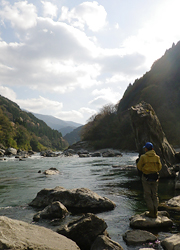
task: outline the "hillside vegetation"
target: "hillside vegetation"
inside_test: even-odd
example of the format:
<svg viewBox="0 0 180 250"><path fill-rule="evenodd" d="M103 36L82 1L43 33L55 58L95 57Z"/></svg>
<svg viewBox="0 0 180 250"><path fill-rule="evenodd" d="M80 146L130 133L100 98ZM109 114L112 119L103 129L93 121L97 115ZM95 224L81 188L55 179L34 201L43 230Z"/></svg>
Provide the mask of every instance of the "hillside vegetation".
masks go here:
<svg viewBox="0 0 180 250"><path fill-rule="evenodd" d="M91 142L96 148L109 147L124 149L129 149L131 150L136 148L128 109L132 106L142 101L149 103L155 111L161 123L163 129L169 142L174 146L180 146L180 135L179 131L180 125L180 51L180 41L177 45L173 45L170 49L166 51L164 55L152 65L151 70L145 74L140 79L136 79L134 83L129 85L125 92L123 97L114 108L110 105L103 107L99 113L91 118L82 131L82 139L91 141Z"/></svg>
<svg viewBox="0 0 180 250"><path fill-rule="evenodd" d="M62 138L62 134L57 131L52 129L46 125L46 123L41 120L37 118L32 114L21 110L19 106L15 103L0 95L0 144L6 148L9 147L13 147L17 149L28 150L40 151L46 149L61 150L68 146L68 143Z"/></svg>

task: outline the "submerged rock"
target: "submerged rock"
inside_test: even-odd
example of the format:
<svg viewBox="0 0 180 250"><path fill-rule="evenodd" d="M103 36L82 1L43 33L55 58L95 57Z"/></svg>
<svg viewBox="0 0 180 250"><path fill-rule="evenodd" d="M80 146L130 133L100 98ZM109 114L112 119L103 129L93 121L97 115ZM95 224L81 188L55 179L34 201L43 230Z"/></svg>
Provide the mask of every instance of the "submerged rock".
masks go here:
<svg viewBox="0 0 180 250"><path fill-rule="evenodd" d="M52 230L40 226L34 225L21 221L11 219L4 216L0 216L0 249L24 249L39 250L37 249L46 250L80 250L76 243L69 239L52 231Z"/></svg>
<svg viewBox="0 0 180 250"><path fill-rule="evenodd" d="M96 193L86 188L71 189L69 190L59 186L52 189L44 189L39 192L38 193L35 199L29 204L30 206L39 207L45 207L52 203L54 201L58 201L62 203L68 210L76 213L87 212L101 212L111 210L115 208L115 203L109 199L105 197L102 197Z"/></svg>
<svg viewBox="0 0 180 250"><path fill-rule="evenodd" d="M96 239L92 245L90 250L123 250L123 249L120 244L110 239L108 236L104 235L99 235Z"/></svg>
<svg viewBox="0 0 180 250"><path fill-rule="evenodd" d="M149 242L155 242L157 239L157 237L153 234L147 231L143 230L133 230L131 231L127 231L123 236L124 241L129 245L136 245Z"/></svg>
<svg viewBox="0 0 180 250"><path fill-rule="evenodd" d="M173 223L168 217L168 213L165 211L158 211L158 217L156 218L150 218L145 215L145 213L139 214L136 215L130 218L130 226L133 228L141 229L154 228L165 228L172 227Z"/></svg>
<svg viewBox="0 0 180 250"><path fill-rule="evenodd" d="M69 223L69 224L64 226L64 227L58 229L57 232L69 238L77 243L81 250L88 250L90 249L93 242L94 242L98 235L100 235L106 230L107 226L106 222L102 219L98 218L96 215L87 213L89 214L84 215L79 219Z"/></svg>

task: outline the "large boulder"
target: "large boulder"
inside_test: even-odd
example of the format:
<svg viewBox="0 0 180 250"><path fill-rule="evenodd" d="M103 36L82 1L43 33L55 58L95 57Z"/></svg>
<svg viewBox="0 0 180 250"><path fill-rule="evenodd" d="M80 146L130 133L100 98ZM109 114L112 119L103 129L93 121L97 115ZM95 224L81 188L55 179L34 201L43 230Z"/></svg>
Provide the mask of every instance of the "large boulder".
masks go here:
<svg viewBox="0 0 180 250"><path fill-rule="evenodd" d="M163 229L167 228L172 227L173 223L173 222L170 218L169 220L168 213L165 211L159 211L158 213L158 217L156 218L150 218L145 215L145 213L135 215L130 218L130 226L133 228L140 229L157 228L163 228Z"/></svg>
<svg viewBox="0 0 180 250"><path fill-rule="evenodd" d="M16 155L17 153L17 149L13 148L8 148L6 149L4 154L7 155Z"/></svg>
<svg viewBox="0 0 180 250"><path fill-rule="evenodd" d="M89 214L84 215L80 218L71 222L67 225L63 226L63 227L58 229L57 232L69 238L77 243L81 250L88 250L90 249L93 242L94 242L98 235L101 235L106 230L107 226L106 222L102 219L98 218L96 215L87 213Z"/></svg>
<svg viewBox="0 0 180 250"><path fill-rule="evenodd" d="M1 250L8 249L22 249L40 250L38 249L45 250L80 250L76 243L69 239L49 229L39 226L30 224L22 221L14 220L11 219L3 216L0 216L0 248Z"/></svg>
<svg viewBox="0 0 180 250"><path fill-rule="evenodd" d="M69 190L59 186L52 189L44 189L39 192L38 193L34 200L29 204L30 206L39 207L45 207L52 203L54 201L58 201L62 203L69 211L74 212L80 213L83 212L101 212L111 210L115 208L115 203L113 202L109 199L105 197L102 197L96 193L86 188L71 189Z"/></svg>
<svg viewBox="0 0 180 250"><path fill-rule="evenodd" d="M123 250L123 249L120 244L114 241L107 236L105 235L99 235L96 239L92 245L90 250Z"/></svg>
<svg viewBox="0 0 180 250"><path fill-rule="evenodd" d="M180 233L179 233L177 234L176 234L164 239L161 243L161 244L165 250L179 250L180 248Z"/></svg>
<svg viewBox="0 0 180 250"><path fill-rule="evenodd" d="M35 221L39 221L39 219L49 219L60 218L64 218L68 213L68 211L65 206L61 203L57 201L54 202L48 206L46 207L41 211L40 211L34 215L33 220Z"/></svg>
<svg viewBox="0 0 180 250"><path fill-rule="evenodd" d="M134 106L133 105L130 109L130 113L132 125L134 131L136 144L139 154L139 156L144 153L143 147L145 143L149 141L153 143L155 152L160 156L161 161L162 165L162 169L160 172L160 176L163 177L170 177L174 175L174 174L170 169L173 165L173 164L177 163L177 159L175 150L172 148L168 142L166 137L163 131L159 120L155 113L155 112L150 104L143 102L142 102Z"/></svg>

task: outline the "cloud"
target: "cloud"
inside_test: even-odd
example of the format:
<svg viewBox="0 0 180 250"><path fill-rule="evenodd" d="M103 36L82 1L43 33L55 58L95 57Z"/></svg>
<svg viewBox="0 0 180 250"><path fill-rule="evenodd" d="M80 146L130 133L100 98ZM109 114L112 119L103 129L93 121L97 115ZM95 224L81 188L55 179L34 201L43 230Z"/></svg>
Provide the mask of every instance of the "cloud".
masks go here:
<svg viewBox="0 0 180 250"><path fill-rule="evenodd" d="M109 103L115 104L119 101L121 97L121 93L118 91L116 91L110 88L104 88L99 90L97 89L93 90L92 95L96 96L98 97L96 97L88 103L91 105L96 106L94 107L99 108L105 105L106 104L111 104Z"/></svg>
<svg viewBox="0 0 180 250"><path fill-rule="evenodd" d="M71 10L64 6L62 8L62 13L59 20L63 21L67 21L72 25L81 29L84 29L85 25L91 30L95 32L99 31L101 29L105 26L106 22L106 18L107 14L103 6L98 4L98 2L94 1L92 2L84 2L79 5Z"/></svg>
<svg viewBox="0 0 180 250"><path fill-rule="evenodd" d="M37 27L29 32L29 39L25 41L25 43L20 44L14 43L8 44L4 42L0 42L0 58L5 63L0 66L0 70L2 73L0 80L4 79L8 85L26 85L31 88L36 89L42 89L46 90L64 92L72 89L79 84L82 87L89 86L97 84L96 78L99 73L98 64L92 64L92 57L91 52L93 44L86 36L84 33L65 24L61 23L56 23L48 19L39 18ZM5 71L4 66L8 66ZM48 85L50 81L52 84Z"/></svg>
<svg viewBox="0 0 180 250"><path fill-rule="evenodd" d="M0 94L5 97L13 101L16 101L16 93L11 89L7 87L1 86L0 87Z"/></svg>
<svg viewBox="0 0 180 250"><path fill-rule="evenodd" d="M145 61L145 56L141 55L143 54L135 53L131 53L133 54L120 55L122 56L118 55L102 56L101 60L102 68L102 72L110 72L111 74L115 74L114 73L121 75L120 74L136 75L142 71L141 67L142 67ZM140 72L137 71L141 70L140 71Z"/></svg>
<svg viewBox="0 0 180 250"><path fill-rule="evenodd" d="M91 109L86 107L82 107L78 110L83 114L85 114L89 116L90 115L92 115L96 113L96 110L95 109Z"/></svg>
<svg viewBox="0 0 180 250"><path fill-rule="evenodd" d="M32 4L28 4L28 2L27 1L23 1L15 2L14 5L10 5L7 1L3 0L1 2L1 6L0 15L2 19L2 20L6 20L11 22L12 27L26 30L27 29L34 27L36 24L37 13L36 12L36 7Z"/></svg>
<svg viewBox="0 0 180 250"><path fill-rule="evenodd" d="M84 89L95 85L99 85L105 82L107 72L112 75L115 73L120 75L128 72L128 68L135 76L139 71L138 66L140 67L143 63L144 57L138 54L122 56L120 55L122 51L117 49L103 49L98 47L94 42L89 39L85 33L62 22L55 22L48 18L41 18L37 18L37 25L32 29L28 31L28 37L21 43L10 43L0 42L0 60L3 61L3 65L0 65L0 81L5 82L10 86L14 85L19 86L25 85L31 89L42 90L45 92L63 93L74 90L77 86ZM102 80L97 79L101 75Z"/></svg>
<svg viewBox="0 0 180 250"><path fill-rule="evenodd" d="M117 103L117 102L120 98L120 93L116 91L109 87L110 88L104 88L99 90L97 89L93 90L92 95L99 96L109 101L110 102L115 103L113 104Z"/></svg>
<svg viewBox="0 0 180 250"><path fill-rule="evenodd" d="M123 54L124 52L121 48L109 49L105 48L101 48L97 45L97 41L87 36L85 32L65 23L61 21L55 21L47 17L37 17L36 13L36 9L32 4L28 4L27 1L17 2L12 5L3 0L3 8L1 14L15 10L15 16L19 17L20 13L20 9L24 11L22 15L25 18L26 11L30 11L29 15L34 14L31 18L34 22L30 29L22 33L20 31L18 34L21 43L8 43L0 40L0 61L3 62L0 66L0 82L5 83L9 86L23 86L33 90L42 91L45 93L64 93L72 91L79 87L83 89L101 85L105 83L113 83L114 76L127 78L131 76L136 77L140 75L142 71L142 66L144 62L144 57L136 52L131 55ZM95 21L97 17L103 20L101 23L105 24L105 8L94 1L92 2L85 2L68 12L71 20L71 15L80 16L90 25L90 20L86 17L89 15L95 15L89 19ZM47 11L47 5L51 14L55 15L56 6L49 2L41 1ZM14 17L9 15L8 20L15 23ZM20 21L26 24L26 19Z"/></svg>
<svg viewBox="0 0 180 250"><path fill-rule="evenodd" d="M50 100L41 96L38 97L40 98L35 98L23 100L19 100L21 99L16 100L20 107L31 112L45 114L54 114L54 112L58 112L63 108L63 104L61 102L55 101Z"/></svg>
<svg viewBox="0 0 180 250"><path fill-rule="evenodd" d="M104 96L99 96L95 98L88 103L90 104L96 107L96 108L100 108L106 104L110 103L109 102L108 98L107 98Z"/></svg>
<svg viewBox="0 0 180 250"><path fill-rule="evenodd" d="M50 2L41 1L42 5L43 3L44 11L44 15L45 17L49 17L52 18L57 16L57 12L58 10L57 6L53 4Z"/></svg>

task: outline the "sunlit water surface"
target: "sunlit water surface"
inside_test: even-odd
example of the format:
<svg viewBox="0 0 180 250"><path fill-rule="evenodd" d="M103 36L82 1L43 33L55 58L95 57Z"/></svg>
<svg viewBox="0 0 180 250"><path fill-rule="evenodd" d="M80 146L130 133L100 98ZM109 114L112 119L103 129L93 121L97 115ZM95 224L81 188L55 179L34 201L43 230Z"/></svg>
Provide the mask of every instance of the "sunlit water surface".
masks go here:
<svg viewBox="0 0 180 250"><path fill-rule="evenodd" d="M23 161L13 158L9 158L5 161L0 161L0 215L4 215L14 219L22 220L31 223L33 216L37 211L33 208L27 205L34 199L37 193L44 188L53 188L57 186L61 186L67 189L86 187L102 196L106 196L117 204L114 210L97 214L97 216L104 219L108 226L107 231L112 239L120 244L123 248L128 250L133 249L139 249L139 246L135 247L127 246L123 240L122 235L127 231L132 229L129 226L129 218L137 213L145 212L146 208L143 197L141 182L137 174L135 163L137 157L137 153L123 153L122 157L105 158L101 157L93 158L66 157L46 158L40 157L38 154ZM159 191L160 203L178 194L174 187L174 180L161 180L159 184ZM38 172L39 170L43 171L51 167L55 167L60 171L60 175L46 176ZM57 230L49 223L44 221L44 226ZM158 237L161 238L170 232L159 232ZM178 227L179 219L177 217L174 227L175 231ZM127 167L133 165L134 167Z"/></svg>

